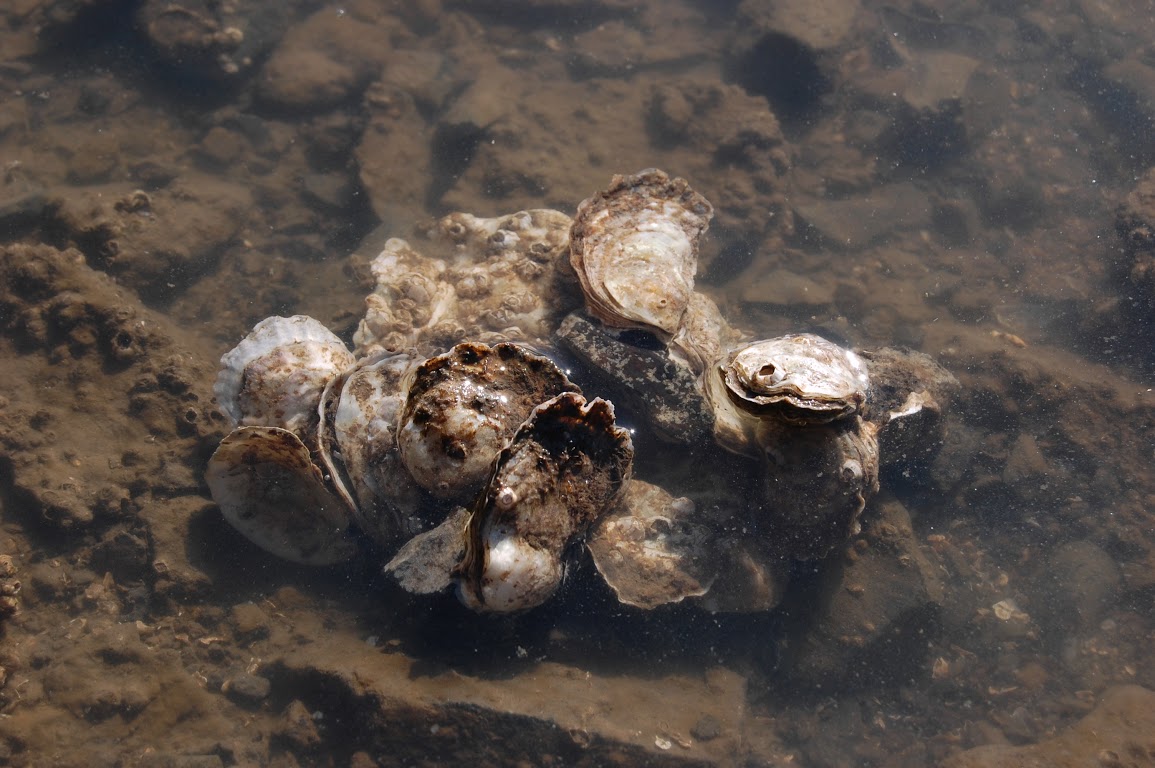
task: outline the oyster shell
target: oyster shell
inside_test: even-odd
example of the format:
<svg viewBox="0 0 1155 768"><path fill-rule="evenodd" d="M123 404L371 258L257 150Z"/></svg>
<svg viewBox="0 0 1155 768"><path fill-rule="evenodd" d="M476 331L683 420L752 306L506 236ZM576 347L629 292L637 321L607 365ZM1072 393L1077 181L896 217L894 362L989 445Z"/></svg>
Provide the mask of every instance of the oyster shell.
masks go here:
<svg viewBox="0 0 1155 768"><path fill-rule="evenodd" d="M878 489L879 457L876 425L860 417L870 382L866 364L857 354L813 334L795 334L748 344L731 351L705 374L705 393L715 413L715 438L723 448L761 461L762 487L756 513L759 525L784 553L796 559L820 558L858 531L858 519L868 497Z"/></svg>
<svg viewBox="0 0 1155 768"><path fill-rule="evenodd" d="M401 457L416 482L440 499L475 494L487 479L495 457L536 406L565 391L579 391L551 360L516 344L500 343L492 347L479 343L461 343L446 353L429 358L414 369L406 384L407 396L400 414L398 440Z"/></svg>
<svg viewBox="0 0 1155 768"><path fill-rule="evenodd" d="M260 321L240 343L221 358L221 367L214 389L219 405L236 425L280 427L295 432L301 437L316 420L321 395L327 383L354 363L354 358L342 341L317 320L307 316L299 315L290 317L270 317Z"/></svg>
<svg viewBox="0 0 1155 768"><path fill-rule="evenodd" d="M408 354L386 355L361 360L355 368L331 382L323 397L321 456L338 491L346 498L361 529L378 544L391 549L426 526L415 516L421 500L420 490L401 462L397 441L397 430L404 399L403 380L418 361Z"/></svg>
<svg viewBox="0 0 1155 768"><path fill-rule="evenodd" d="M715 413L715 437L722 446L734 452L755 457L760 456L764 442L757 434L764 424L778 422L800 425L827 423L848 417L863 407L869 385L869 376L865 362L853 352L813 334L794 334L751 343L730 351L705 377L705 391Z"/></svg>
<svg viewBox="0 0 1155 768"><path fill-rule="evenodd" d="M616 426L612 404L598 397L588 402L578 393L566 392L536 407L497 459L488 485L473 504L466 530L465 555L454 572L460 600L475 611L516 612L540 605L552 595L562 580L564 551L592 526L615 502L632 471L633 447L628 431Z"/></svg>
<svg viewBox="0 0 1155 768"><path fill-rule="evenodd" d="M684 179L670 177L658 169L648 169L631 176L614 176L608 189L580 203L571 232L570 259L582 287L589 313L611 327L634 327L652 331L667 341L678 332L693 295L699 240L708 227L714 209L706 199L692 190Z"/></svg>
<svg viewBox="0 0 1155 768"><path fill-rule="evenodd" d="M238 428L225 437L209 461L206 478L213 497L227 521L251 541L272 554L297 563L325 565L346 561L356 552L356 545L348 533L351 520L347 505L333 490L313 461L309 450L294 432L276 427L251 426Z"/></svg>
<svg viewBox="0 0 1155 768"><path fill-rule="evenodd" d="M628 485L618 506L599 521L587 541L596 569L623 604L645 609L651 609L705 594L715 579L717 563L711 556L713 532L709 527L694 521L694 503L688 498L675 498L660 487L634 478Z"/></svg>
<svg viewBox="0 0 1155 768"><path fill-rule="evenodd" d="M537 209L494 218L481 218L461 213L453 213L417 230L410 239L391 238L370 265L377 287L366 299L367 311L355 334L354 342L360 356L415 348L425 355L438 353L461 341L544 343L558 319L580 303L564 268L571 218L551 209Z"/></svg>

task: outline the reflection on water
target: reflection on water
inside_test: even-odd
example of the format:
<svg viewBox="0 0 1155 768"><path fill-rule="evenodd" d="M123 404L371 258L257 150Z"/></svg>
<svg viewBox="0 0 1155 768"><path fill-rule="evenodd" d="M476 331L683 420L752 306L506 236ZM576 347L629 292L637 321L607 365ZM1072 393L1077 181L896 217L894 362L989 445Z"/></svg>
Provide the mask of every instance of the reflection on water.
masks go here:
<svg viewBox="0 0 1155 768"><path fill-rule="evenodd" d="M0 650L0 762L15 765L352 765L437 764L1006 765L1025 756L1051 763L1060 749L1106 764L1152 764L1152 598L1155 586L1149 325L1155 302L1155 178L1150 173L1155 87L1147 4L1113 0L1029 4L559 0L380 3L19 0L0 10L0 270L0 457L0 614L6 616ZM959 380L938 454L887 471L855 537L825 560L792 562L789 590L776 610L733 614L682 604L645 612L622 606L577 552L558 596L532 613L499 619L474 615L449 596L410 597L379 571L383 554L367 542L353 564L317 569L280 562L253 547L221 519L202 475L227 426L211 392L218 357L267 315L311 314L350 342L374 281L368 266L386 239L451 210L491 217L537 207L572 212L616 175L650 166L687 179L716 209L699 257L697 285L734 325L760 338L805 330L867 351L896 346L928 354ZM689 494L749 492L721 470L702 474L701 447L678 454L640 433L637 461L673 463Z"/></svg>

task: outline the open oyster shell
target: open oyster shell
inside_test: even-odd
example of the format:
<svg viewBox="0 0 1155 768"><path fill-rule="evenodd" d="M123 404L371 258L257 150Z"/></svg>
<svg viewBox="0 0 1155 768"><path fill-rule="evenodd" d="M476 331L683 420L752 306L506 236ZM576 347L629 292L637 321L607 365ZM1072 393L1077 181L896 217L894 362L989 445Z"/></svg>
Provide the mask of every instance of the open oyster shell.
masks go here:
<svg viewBox="0 0 1155 768"><path fill-rule="evenodd" d="M228 522L251 541L272 554L290 561L314 565L334 564L350 559L356 551L356 544L348 534L351 520L348 506L334 491L313 461L309 449L293 432L275 427L240 427L226 436L209 461L206 478L214 499Z"/></svg>
<svg viewBox="0 0 1155 768"><path fill-rule="evenodd" d="M328 382L353 364L354 358L341 340L319 322L308 316L299 315L290 317L270 317L260 321L238 345L221 358L221 369L213 389L221 408L238 426L264 426L284 428L304 436L304 432L315 421L322 392Z"/></svg>
<svg viewBox="0 0 1155 768"><path fill-rule="evenodd" d="M570 260L582 287L589 312L608 326L647 329L668 340L678 332L693 295L699 240L708 227L714 209L706 199L692 190L684 179L670 177L658 169L648 169L629 176L614 176L609 188L580 203L570 237Z"/></svg>
<svg viewBox="0 0 1155 768"><path fill-rule="evenodd" d="M532 608L548 600L562 580L564 553L616 500L632 471L633 447L628 431L616 426L612 404L599 398L588 402L579 394L566 392L538 406L498 456L488 487L481 493L472 507L466 530L465 555L454 572L461 601L477 611L510 612Z"/></svg>
<svg viewBox="0 0 1155 768"><path fill-rule="evenodd" d="M406 397L400 415L398 441L402 460L416 482L440 499L476 493L489 476L494 458L536 406L565 391L580 391L551 360L516 344L500 343L491 347L480 343L461 343L445 354L434 356L413 369L406 383Z"/></svg>

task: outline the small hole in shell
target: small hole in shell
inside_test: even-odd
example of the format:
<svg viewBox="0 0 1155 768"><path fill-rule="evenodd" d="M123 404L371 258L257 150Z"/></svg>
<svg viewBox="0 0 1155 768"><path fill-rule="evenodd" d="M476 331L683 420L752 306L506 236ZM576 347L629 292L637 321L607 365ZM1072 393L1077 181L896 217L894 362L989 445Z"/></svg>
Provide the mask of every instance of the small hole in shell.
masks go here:
<svg viewBox="0 0 1155 768"><path fill-rule="evenodd" d="M516 493L513 489L506 487L502 487L497 493L494 500L495 506L500 510L506 511L514 507L518 501L518 497Z"/></svg>
<svg viewBox="0 0 1155 768"><path fill-rule="evenodd" d="M760 377L769 378L773 377L776 372L776 368L772 363L767 363L760 367L758 374Z"/></svg>

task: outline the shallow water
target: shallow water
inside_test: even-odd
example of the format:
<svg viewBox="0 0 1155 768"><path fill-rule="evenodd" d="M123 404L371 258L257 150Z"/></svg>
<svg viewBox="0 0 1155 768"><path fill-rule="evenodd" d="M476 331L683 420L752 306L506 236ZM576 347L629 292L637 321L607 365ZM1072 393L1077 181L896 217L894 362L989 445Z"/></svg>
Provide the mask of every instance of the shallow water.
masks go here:
<svg viewBox="0 0 1155 768"><path fill-rule="evenodd" d="M1150 323L1155 306L1154 66L1149 2L938 3L620 1L204 2L19 0L0 11L0 351L1 601L0 765L95 765L1006 765L1068 753L1107 765L1153 765L1155 544ZM545 606L513 618L477 617L448 596L412 598L383 575L372 547L351 564L317 569L274 560L231 529L209 497L202 472L228 425L212 401L217 359L264 316L310 314L350 341L373 283L367 266L385 239L454 210L490 217L543 206L569 213L617 175L650 167L687 179L716 209L700 258L697 285L754 338L808 330L857 348L904 347L928 354L958 379L941 450L923 466L885 473L858 535L824 561L795 563L786 599L773 612L713 613L690 603L644 612L620 605L579 551L560 593ZM639 464L651 474L700 459L640 437ZM684 470L688 493L736 480Z"/></svg>

